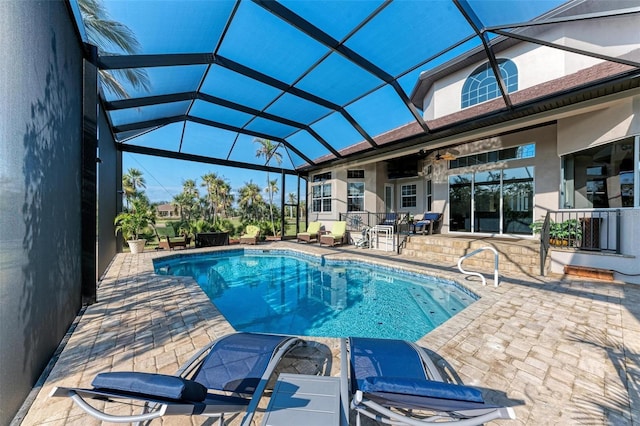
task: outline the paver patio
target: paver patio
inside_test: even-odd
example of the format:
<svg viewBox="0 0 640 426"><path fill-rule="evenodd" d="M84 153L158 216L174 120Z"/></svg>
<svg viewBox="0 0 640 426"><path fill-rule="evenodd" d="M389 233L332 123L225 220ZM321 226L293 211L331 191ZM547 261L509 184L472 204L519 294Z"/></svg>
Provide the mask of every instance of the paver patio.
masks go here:
<svg viewBox="0 0 640 426"><path fill-rule="evenodd" d="M432 265L411 261L393 254L347 247L327 249L312 245L289 243L268 243L257 248L288 248L333 258L360 259L456 279L482 298L421 339L419 343L445 359L465 384L497 390L484 392L490 401L516 406L517 421L498 421L494 424L559 425L596 424L640 425L640 285L551 277L502 276L500 287L482 287L478 279L466 280L449 265ZM169 253L147 252L140 255L121 254L116 257L101 281L98 291L99 302L88 307L77 321L65 347L45 382L33 391L38 393L23 420L22 425L91 425L100 423L81 411L65 398L47 398L53 386L89 386L94 375L102 371L131 370L171 374L198 349L208 342L234 330L191 278L154 275L152 259ZM312 372L339 375L339 344L337 339L313 339L317 342L306 354L298 353L283 362L283 369L306 373ZM192 418L171 418L156 420L151 424L211 424L211 420L196 416ZM227 424L238 424L241 416L230 416Z"/></svg>

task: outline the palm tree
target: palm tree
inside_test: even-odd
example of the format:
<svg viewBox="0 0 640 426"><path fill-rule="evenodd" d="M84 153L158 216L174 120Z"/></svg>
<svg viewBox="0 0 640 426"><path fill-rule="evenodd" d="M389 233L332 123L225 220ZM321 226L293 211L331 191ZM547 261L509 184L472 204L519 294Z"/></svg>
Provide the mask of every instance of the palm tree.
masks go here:
<svg viewBox="0 0 640 426"><path fill-rule="evenodd" d="M188 201L186 196L182 193L179 194L174 196L172 201L171 204L176 207L180 214L181 221L185 221L185 212L188 208Z"/></svg>
<svg viewBox="0 0 640 426"><path fill-rule="evenodd" d="M215 225L216 219L216 208L219 203L218 187L218 183L220 180L215 173L207 173L201 177L203 181L200 185L206 188L206 196L205 194L207 216L205 215L206 219L212 221L213 225Z"/></svg>
<svg viewBox="0 0 640 426"><path fill-rule="evenodd" d="M259 220L258 216L260 212L263 201L260 187L251 181L239 189L239 197L238 204L242 212L243 217L248 220Z"/></svg>
<svg viewBox="0 0 640 426"><path fill-rule="evenodd" d="M273 196L278 193L279 189L278 185L278 181L279 180L276 179L272 180L268 180L267 182L267 186L265 189L270 199L270 203L274 202L273 201Z"/></svg>
<svg viewBox="0 0 640 426"><path fill-rule="evenodd" d="M220 180L218 184L218 191L219 201L218 210L222 212L225 218L227 216L227 212L231 207L235 197L231 193L232 188L228 182L224 180Z"/></svg>
<svg viewBox="0 0 640 426"><path fill-rule="evenodd" d="M260 146L256 152L256 157L260 158L263 157L265 158L265 164L268 164L271 159L274 159L279 166L282 162L282 154L278 152L279 144L275 145L272 141L268 139L257 138L253 140L260 145ZM275 236L275 229L273 217L272 201L271 182L269 178L269 172L267 172L267 181L268 183L267 188L269 192L269 203L270 217L272 229Z"/></svg>
<svg viewBox="0 0 640 426"><path fill-rule="evenodd" d="M123 177L123 184L127 181L127 185L131 187L135 194L139 188L146 188L146 182L141 171L131 167Z"/></svg>
<svg viewBox="0 0 640 426"><path fill-rule="evenodd" d="M146 188L146 183L141 171L134 168L130 168L127 172L122 178L122 183L125 199L128 207L133 199L138 197L139 193L138 189L142 188Z"/></svg>
<svg viewBox="0 0 640 426"><path fill-rule="evenodd" d="M137 53L140 47L134 33L126 26L116 21L111 20L101 1L97 0L79 0L79 5L85 28L89 41L97 46L100 54L113 55L114 53L108 51L106 46L116 46L126 53L131 54ZM129 94L118 78L124 78L135 88L141 88L149 92L150 82L145 69L133 68L135 69L111 70L99 70L99 74L106 89L121 98L130 98Z"/></svg>
<svg viewBox="0 0 640 426"><path fill-rule="evenodd" d="M184 215L183 220L187 221L187 222L191 220L194 214L197 209L199 196L196 181L192 179L188 179L183 182L183 190L180 196L183 203L182 207Z"/></svg>

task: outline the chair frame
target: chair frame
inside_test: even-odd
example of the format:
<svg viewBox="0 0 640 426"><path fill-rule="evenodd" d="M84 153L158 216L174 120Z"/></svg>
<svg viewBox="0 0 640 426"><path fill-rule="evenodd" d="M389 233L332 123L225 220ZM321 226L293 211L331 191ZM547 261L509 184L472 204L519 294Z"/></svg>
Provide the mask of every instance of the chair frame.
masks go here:
<svg viewBox="0 0 640 426"><path fill-rule="evenodd" d="M345 229L341 236L333 234L333 231L319 236L319 241L320 245L325 245L333 247L334 246L343 244L346 240L347 236L346 223L345 221L334 222L334 228L336 223L344 223Z"/></svg>
<svg viewBox="0 0 640 426"><path fill-rule="evenodd" d="M222 393L209 395L221 400L209 406L206 402L198 403L193 403L186 401L166 401L153 396L129 395L95 389L88 389L56 387L50 393L49 397L70 397L82 410L101 421L117 423L137 423L145 422L161 417L175 415L200 415L219 419L220 426L224 424L224 413L246 412L241 424L245 426L249 426L268 383L278 364L287 352L299 345L306 344L303 340L292 336L280 336L284 339L274 350L258 384L249 399L244 395L230 396ZM90 398L95 398L101 400L126 400L144 402L144 407L141 414L127 415L119 415L109 414L94 407L85 400ZM226 335L210 343L195 354L176 372L175 376L186 378L193 377L218 343L230 335Z"/></svg>
<svg viewBox="0 0 640 426"><path fill-rule="evenodd" d="M169 232L174 235L163 235L164 239L165 237L167 241L163 241L156 228L155 229L156 236L158 239L158 248L172 250L177 247L182 247L185 249L189 247L191 241L191 237L187 236L180 237L176 236L174 232ZM171 238L179 238L175 241L172 241ZM173 228L170 229L173 231Z"/></svg>
<svg viewBox="0 0 640 426"><path fill-rule="evenodd" d="M319 238L321 234L320 233L322 229L322 223L318 221L313 221L315 222L310 222L305 232L298 233L296 237L298 242L305 241L303 242L309 243L314 241L318 241ZM309 233L309 229L312 223L318 223L318 231L314 233Z"/></svg>
<svg viewBox="0 0 640 426"><path fill-rule="evenodd" d="M420 226L422 235L431 235L438 231L440 227L442 220L442 213L424 212L422 220L414 221L413 228L414 233L417 233L418 226L419 228ZM426 216L437 215L439 216L435 219L425 219Z"/></svg>
<svg viewBox="0 0 640 426"><path fill-rule="evenodd" d="M490 406L478 408L455 410L455 412L435 412L433 416L422 418L410 417L411 409L407 414L395 411L372 400L362 391L358 389L352 396L349 391L351 377L350 364L351 355L348 350L349 338L344 338L340 340L341 354L341 398L342 408L347 414L350 409L356 411L356 426L361 426L361 414L383 424L417 426L451 424L457 426L476 426L497 419L516 419L515 413L511 407L502 407ZM425 350L412 342L405 342L415 350L423 364L424 371L429 380L446 383L453 380L449 377L446 381L433 361ZM429 406L424 408L429 412Z"/></svg>

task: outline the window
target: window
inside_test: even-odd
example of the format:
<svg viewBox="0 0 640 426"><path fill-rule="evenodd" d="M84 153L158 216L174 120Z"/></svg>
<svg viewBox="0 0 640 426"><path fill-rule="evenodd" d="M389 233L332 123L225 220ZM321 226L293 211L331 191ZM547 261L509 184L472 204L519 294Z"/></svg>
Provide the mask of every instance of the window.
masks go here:
<svg viewBox="0 0 640 426"><path fill-rule="evenodd" d="M500 90L497 80L489 63L488 62L476 69L468 78L463 85L461 101L462 108L466 108L501 96ZM510 60L506 59L499 59L498 62L499 69L506 88L507 94L518 90L518 73L516 65Z"/></svg>
<svg viewBox="0 0 640 426"><path fill-rule="evenodd" d="M563 198L562 205L566 208L604 208L635 207L635 174L637 169L634 164L637 147L633 137L627 139L577 152L563 157Z"/></svg>
<svg viewBox="0 0 640 426"><path fill-rule="evenodd" d="M412 184L408 185L402 185L401 190L401 204L402 208L409 208L417 206L417 198L416 196L417 192L417 188L416 184Z"/></svg>
<svg viewBox="0 0 640 426"><path fill-rule="evenodd" d="M432 181L433 180L429 179L426 182L426 211L432 211Z"/></svg>
<svg viewBox="0 0 640 426"><path fill-rule="evenodd" d="M535 157L535 143L493 151L465 156L449 161L449 169L453 169L458 168L486 164L500 161L504 161L520 159L531 158Z"/></svg>
<svg viewBox="0 0 640 426"><path fill-rule="evenodd" d="M312 187L312 212L331 212L331 184L318 184L313 186Z"/></svg>
<svg viewBox="0 0 640 426"><path fill-rule="evenodd" d="M328 172L319 174L313 176L313 182L322 182L328 180L329 180L333 177L332 176L331 172Z"/></svg>
<svg viewBox="0 0 640 426"><path fill-rule="evenodd" d="M347 170L347 178L350 179L364 179L364 170Z"/></svg>
<svg viewBox="0 0 640 426"><path fill-rule="evenodd" d="M365 186L363 182L349 182L348 187L347 212L360 212L364 211L364 202Z"/></svg>

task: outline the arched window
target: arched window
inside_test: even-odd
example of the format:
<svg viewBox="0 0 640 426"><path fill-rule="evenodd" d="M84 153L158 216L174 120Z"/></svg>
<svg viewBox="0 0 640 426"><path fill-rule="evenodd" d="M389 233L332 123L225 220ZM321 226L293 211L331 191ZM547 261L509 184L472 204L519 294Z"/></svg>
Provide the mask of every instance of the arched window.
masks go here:
<svg viewBox="0 0 640 426"><path fill-rule="evenodd" d="M476 69L468 78L463 86L461 102L462 109L500 96L500 92L497 81L489 63L487 62ZM498 65L508 93L510 93L518 90L518 73L516 65L510 60L506 59L498 59Z"/></svg>

